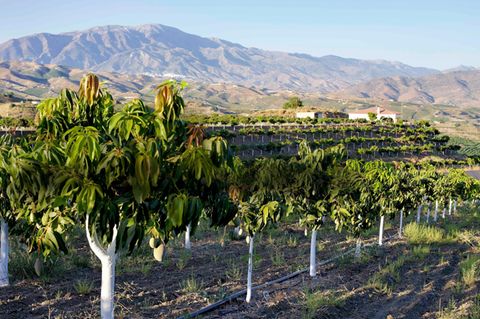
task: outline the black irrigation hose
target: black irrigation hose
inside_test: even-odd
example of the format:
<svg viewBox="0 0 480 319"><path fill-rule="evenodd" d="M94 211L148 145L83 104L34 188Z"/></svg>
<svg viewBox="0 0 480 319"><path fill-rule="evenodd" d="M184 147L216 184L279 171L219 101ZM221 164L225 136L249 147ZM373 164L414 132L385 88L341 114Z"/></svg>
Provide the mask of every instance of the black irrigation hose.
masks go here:
<svg viewBox="0 0 480 319"><path fill-rule="evenodd" d="M219 307L224 304L233 300L241 296L246 294L247 290L245 289L234 293L221 300L207 306L196 311L183 316L176 318L179 319L183 319L194 318L211 311ZM252 287L252 292L256 290L261 289L270 285L283 282L288 280L301 274L309 271L309 267L301 270L296 271L285 276L271 281L268 281L260 285ZM355 251L355 247L341 254L333 257L329 259L317 263L317 267L326 265L342 257ZM387 242L399 235L392 235L384 240L384 242ZM376 243L372 243L366 244L362 247L368 247L373 245Z"/></svg>

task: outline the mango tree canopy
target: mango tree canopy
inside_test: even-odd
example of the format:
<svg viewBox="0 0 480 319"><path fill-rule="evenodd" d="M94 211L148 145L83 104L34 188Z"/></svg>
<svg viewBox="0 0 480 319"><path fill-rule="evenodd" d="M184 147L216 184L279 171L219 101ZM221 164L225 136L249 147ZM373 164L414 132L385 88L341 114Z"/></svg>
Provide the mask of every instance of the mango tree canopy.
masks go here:
<svg viewBox="0 0 480 319"><path fill-rule="evenodd" d="M34 171L20 168L20 172L43 182L26 184L28 179L19 182L30 194L26 202L32 204L20 207L21 214L31 213L33 219L50 226L46 234L36 234L36 242L43 243L43 239L51 232L50 239L37 249L47 250L64 246L61 233L75 222L85 223L87 215L92 233L104 244L111 240L114 229L118 229L116 250L127 247L130 251L141 243L146 233L164 243L185 229L187 225L197 222L202 212L207 209L213 226L226 224L236 213L226 194L222 175L228 156L226 142L219 138L203 141L205 145L192 142L191 131L180 118L185 103L179 94L185 84L169 81L158 86L154 108L149 108L140 100L136 99L129 102L118 112L114 112L114 100L108 92L102 89L96 76L90 73L81 82L78 92L66 89L55 98L45 100L38 105L37 123L38 127L30 156L38 169ZM18 196L23 193L17 188Z"/></svg>

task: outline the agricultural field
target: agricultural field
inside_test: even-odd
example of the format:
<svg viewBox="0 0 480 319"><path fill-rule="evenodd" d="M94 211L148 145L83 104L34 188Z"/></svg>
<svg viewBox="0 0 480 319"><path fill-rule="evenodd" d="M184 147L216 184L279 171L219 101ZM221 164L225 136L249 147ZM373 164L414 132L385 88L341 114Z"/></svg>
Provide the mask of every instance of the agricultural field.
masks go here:
<svg viewBox="0 0 480 319"><path fill-rule="evenodd" d="M318 268L318 277L311 278L306 271L288 280L254 291L252 302L246 305L243 295L201 316L207 318L384 318L390 316L394 318L476 318L480 309L480 292L478 282L480 274L480 250L480 221L477 207L465 202L453 216L440 217L436 224L431 216L427 225L425 210L417 226L415 213L406 218L403 238L398 237L399 217L386 221L385 234L386 240L382 246L378 246L378 226L362 233L366 246L358 260L353 257L354 239L344 232L338 233L330 220L319 230L317 246L319 262L347 252L351 252ZM192 238L192 250L185 250L182 238L169 243L164 261L160 263L155 261L148 246L135 252L132 256L122 256L117 267L117 299L116 316L120 318L176 318L197 310L243 289L245 285L248 251L244 236L234 236L232 227L211 231L204 221ZM100 273L98 261L88 248L80 228L68 240L75 248L67 255L45 264L40 277L35 275L34 258L26 254L24 247L13 245L11 261L12 286L0 290L0 317L5 318L98 318ZM273 227L269 227L257 236L254 257L254 285L262 284L308 267L309 240L302 229L292 220L286 220Z"/></svg>
<svg viewBox="0 0 480 319"><path fill-rule="evenodd" d="M264 156L292 156L298 153L300 143L305 140L313 148L325 148L340 144L345 145L347 158L398 160L408 160L415 161L434 156L446 158L459 159L475 155L467 150L458 155L457 150L467 145L454 143L459 139L450 142L450 137L442 134L428 122L424 121L409 123L393 123L386 121L369 122L363 121L355 121L339 118L307 119L298 119L286 116L208 116L190 115L185 118L191 123L205 126L207 137L220 136L226 139L236 155L246 160Z"/></svg>
<svg viewBox="0 0 480 319"><path fill-rule="evenodd" d="M440 136L439 131L434 128L417 125L406 125L358 123L332 124L318 125L279 125L269 124L244 126L215 127L207 129L207 136L221 136L227 139L234 150L236 155L243 159L277 155L293 156L297 153L301 142L305 140L314 148L324 148L340 144L346 146L347 158L357 158L366 159L419 157L438 155L444 156L453 155L458 148L455 144L447 145L448 136Z"/></svg>
<svg viewBox="0 0 480 319"><path fill-rule="evenodd" d="M465 172L465 167L480 163L477 157L456 156L457 146L424 121L412 123L352 122L343 119L299 120L274 117L214 117L200 122L182 117L185 104L181 94L186 84L170 80L157 87L153 108L138 99L119 106L93 73L82 78L78 91L65 90L57 97L39 103L35 129L25 136L8 133L0 137L0 251L0 315L15 318L109 318L176 317L267 318L275 317L328 318L438 317L463 311L466 318L477 310L477 205L480 194L480 181ZM436 154L438 162L411 160ZM209 311L194 312L209 304Z"/></svg>

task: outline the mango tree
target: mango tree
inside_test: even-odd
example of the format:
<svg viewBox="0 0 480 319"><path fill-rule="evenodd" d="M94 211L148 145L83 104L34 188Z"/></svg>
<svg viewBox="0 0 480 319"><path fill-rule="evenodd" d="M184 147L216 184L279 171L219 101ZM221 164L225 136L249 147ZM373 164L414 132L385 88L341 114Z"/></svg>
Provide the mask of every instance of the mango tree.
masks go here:
<svg viewBox="0 0 480 319"><path fill-rule="evenodd" d="M391 200L397 196L395 186L397 182L396 180L395 169L392 164L381 161L375 161L371 162L364 163L364 175L367 182L371 187L372 194L376 200L380 214L379 235L378 244L383 246L383 241L384 221L385 215L394 215L395 213L394 207Z"/></svg>
<svg viewBox="0 0 480 319"><path fill-rule="evenodd" d="M183 191L176 186L181 182L184 170L195 170L195 180L206 180L212 184L215 174L211 155L205 150L193 150L187 146L188 131L185 123L178 118L185 108L180 92L183 87L172 81L165 82L157 88L154 110L149 109L141 100L134 100L126 104L121 111L114 113L114 101L109 93L100 88L98 78L91 73L82 79L79 91L63 90L59 97L43 101L38 107L38 129L35 150L44 172L53 177L48 190L55 194L48 203L51 209L70 212L71 218L84 225L89 246L102 263L101 306L101 318L114 318L114 299L115 266L120 250L131 251L142 244L145 233L153 237L155 249L165 244L174 236L184 231L190 223L197 221L205 205L203 199ZM211 211L213 225L227 221L232 213L227 202Z"/></svg>
<svg viewBox="0 0 480 319"><path fill-rule="evenodd" d="M14 220L10 203L7 192L7 188L10 181L10 175L8 174L9 156L13 143L13 139L11 135L5 135L0 138L0 287L4 287L9 285L8 269L9 255L9 221L10 225Z"/></svg>
<svg viewBox="0 0 480 319"><path fill-rule="evenodd" d="M16 156L22 156L17 152L21 149L21 145L16 145L13 136L9 134L7 134L0 137L0 287L4 287L9 285L8 267L9 257L9 224L11 226L15 224L16 217L13 211L15 205L12 206L8 191L10 184L14 181L11 175L12 169L11 165Z"/></svg>
<svg viewBox="0 0 480 319"><path fill-rule="evenodd" d="M319 149L312 150L305 141L300 144L298 155L290 160L289 165L291 166L288 185L286 190L288 195L288 203L292 210L300 214L300 225L312 230L310 252L310 276L316 276L316 245L317 231L323 224L324 218L330 211L329 193L331 189L331 182L334 177L335 167L343 157L345 152L343 145L339 145L325 150Z"/></svg>
<svg viewBox="0 0 480 319"><path fill-rule="evenodd" d="M466 174L464 170L456 169L451 169L448 173L444 186L446 188L449 198L449 213L451 216L452 210L452 205L454 213L456 211L457 201L459 199L464 200L473 199L477 199L480 189L480 182L476 179Z"/></svg>
<svg viewBox="0 0 480 319"><path fill-rule="evenodd" d="M52 251L67 251L61 235L73 222L63 211L52 207L47 203L53 198L49 186L52 182L52 176L43 172L43 168L32 150L32 141L22 138L13 138L9 136L3 136L0 151L0 179L1 187L0 200L4 222L2 231L2 276L4 284L8 284L8 232L7 227L8 223L15 226L12 229L17 236L17 240L27 245L29 252L37 252L35 267L36 273L40 274L41 262L40 254L43 254L43 258L47 258Z"/></svg>
<svg viewBox="0 0 480 319"><path fill-rule="evenodd" d="M172 176L172 181L175 181L175 187L179 192L187 195L188 197L198 199L204 204L201 209L206 218L212 210L217 208L221 200L226 201L224 204L228 204L228 194L226 191L227 184L225 178L228 169L232 164L232 159L226 141L220 137L205 138L205 134L202 127L189 125L187 135L187 140L185 144L185 152L169 161L178 161L176 176ZM185 249L191 249L191 244L190 237L194 232L199 221L200 215L193 215L194 219L187 226L185 234Z"/></svg>
<svg viewBox="0 0 480 319"><path fill-rule="evenodd" d="M285 212L283 191L286 187L286 183L288 174L286 161L279 159L264 158L255 160L250 166L245 165L238 160L235 161L235 165L229 177L230 189L230 194L237 204L239 208L237 217L240 221L241 228L247 235L246 239L249 246L249 253L248 266L246 303L250 302L252 295L253 250L255 234L262 230L270 223L278 222Z"/></svg>
<svg viewBox="0 0 480 319"><path fill-rule="evenodd" d="M365 176L365 171L362 162L357 160L347 160L344 166L337 167L332 184L332 188L329 199L332 205L331 218L335 223L337 230L345 229L356 238L355 258L359 258L361 251L361 235L362 231L371 228L374 224L380 212L380 208L369 181Z"/></svg>
<svg viewBox="0 0 480 319"><path fill-rule="evenodd" d="M418 170L412 165L401 162L394 164L396 169L397 181L395 185L392 186L395 188L396 197L391 199L392 204L396 211L400 211L399 229L398 234L401 238L403 230L404 219L415 207L419 199L418 195L416 191L416 185L414 182L414 176L418 175Z"/></svg>
<svg viewBox="0 0 480 319"><path fill-rule="evenodd" d="M424 165L419 169L417 174L413 177L413 182L416 187L417 201L418 201L416 222L419 223L420 221L422 210L425 203L429 204L433 199L434 195L434 187L437 174L434 167L430 165Z"/></svg>

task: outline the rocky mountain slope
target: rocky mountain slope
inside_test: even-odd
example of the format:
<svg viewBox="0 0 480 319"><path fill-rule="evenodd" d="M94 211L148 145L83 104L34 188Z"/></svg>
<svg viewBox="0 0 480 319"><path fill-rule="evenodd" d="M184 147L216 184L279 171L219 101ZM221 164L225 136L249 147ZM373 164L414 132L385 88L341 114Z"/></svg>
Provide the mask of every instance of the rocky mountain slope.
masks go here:
<svg viewBox="0 0 480 319"><path fill-rule="evenodd" d="M414 77L431 74L440 73L436 70L409 66L398 62L391 62L382 60L370 61L330 56L316 57L304 54L267 51L255 48L248 48L238 44L215 38L206 38L183 32L178 29L161 25L143 25L134 27L116 26L98 27L83 31L58 34L42 33L10 40L0 45L0 61L31 61L43 64L55 64L99 72L103 71L127 74L141 74L159 77L178 77L206 83L225 82L260 88L297 90L302 92L313 91L322 93L336 91L371 79L392 76L403 76Z"/></svg>
<svg viewBox="0 0 480 319"><path fill-rule="evenodd" d="M431 75L417 78L401 77L390 77L372 80L340 91L330 95L334 97L351 98L365 98L381 100L387 100L425 104L435 104L456 105L466 107L476 106L480 108L480 70L473 70L469 71L460 71Z"/></svg>
<svg viewBox="0 0 480 319"><path fill-rule="evenodd" d="M36 100L56 95L61 89L66 88L77 89L81 78L87 71L79 69L50 64L44 65L33 62L0 62L0 95L5 96L14 96L24 99L31 99ZM203 83L191 81L187 87L184 96L192 111L209 112L216 111L226 113L234 111L246 111L265 108L279 107L294 93L290 91L274 91L265 89L261 90L236 84L216 83ZM162 82L163 78L145 75L134 75L106 72L98 72L102 85L108 89L120 102L140 97L148 101L152 101L155 87ZM319 97L318 94L305 94L301 96L311 96Z"/></svg>

